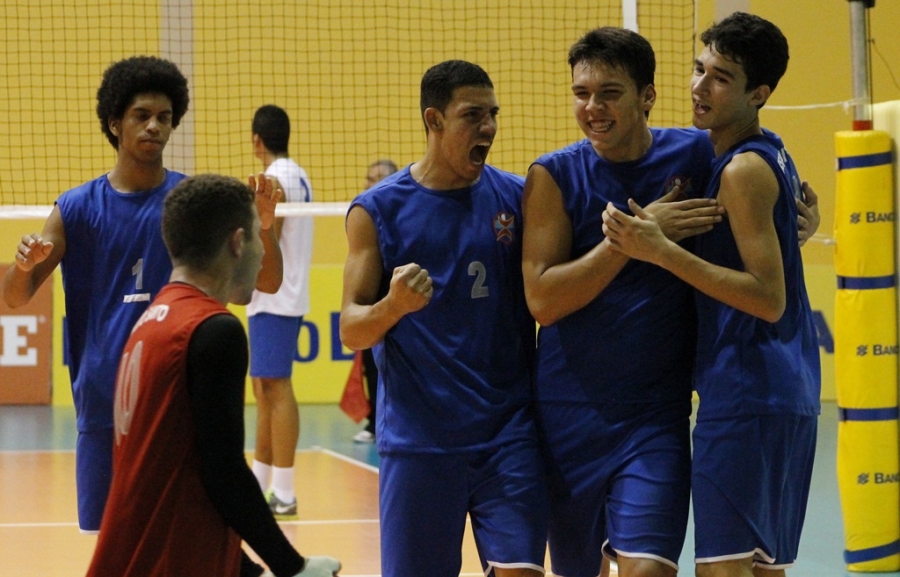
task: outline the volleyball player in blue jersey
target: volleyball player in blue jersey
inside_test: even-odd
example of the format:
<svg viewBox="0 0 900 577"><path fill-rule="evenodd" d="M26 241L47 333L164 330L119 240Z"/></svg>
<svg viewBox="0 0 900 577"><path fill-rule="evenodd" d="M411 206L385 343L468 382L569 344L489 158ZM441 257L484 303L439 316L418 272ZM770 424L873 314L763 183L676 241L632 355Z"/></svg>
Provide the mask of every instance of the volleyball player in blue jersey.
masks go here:
<svg viewBox="0 0 900 577"><path fill-rule="evenodd" d="M665 239L656 223L633 200L628 202L634 218L610 204L604 216L604 228L617 251L666 269L695 287L699 322L695 384L700 401L693 437L694 457L692 474L697 575L740 577L756 575L779 577L796 559L812 473L820 395L820 369L817 339L805 285L796 226L796 199L804 194L797 172L779 137L759 126L759 112L787 68L789 44L775 25L756 16L736 12L701 35L706 47L695 62L692 84L694 126L707 130L716 154L706 197L718 199L728 218L697 239L694 255Z"/></svg>
<svg viewBox="0 0 900 577"><path fill-rule="evenodd" d="M526 218L523 271L530 309L540 323L537 378L539 412L551 466L550 550L554 573L571 577L597 575L603 565L601 550L618 559L620 575L675 575L685 532L689 486L688 420L695 317L688 287L664 271L613 252L601 229L601 215L608 201L624 208L628 197L641 197L672 239L681 240L703 232L720 219L715 204L705 200L676 200L683 195L696 196L703 190L713 152L703 132L649 129L646 121L657 96L652 86L655 61L651 46L636 33L604 27L586 34L570 51L575 116L587 139L538 159L529 171L523 204ZM798 204L801 239L805 241L819 225L813 190L808 189L810 206Z"/></svg>
<svg viewBox="0 0 900 577"><path fill-rule="evenodd" d="M97 114L103 132L118 154L112 171L60 195L41 232L24 236L17 248L15 263L3 280L3 297L11 308L26 303L59 264L62 268L66 307L66 349L77 419L76 470L79 524L82 533L98 532L111 480L114 383L121 353L133 325L168 279L173 268L161 236L161 213L164 196L186 176L163 167L163 151L171 134L186 113L189 102L187 80L173 63L159 58L141 56L115 62L105 72L97 96ZM276 291L281 281L281 257L271 229L261 233L266 250L265 269L258 280L263 290ZM274 209L273 186L261 177L257 189L257 204L270 229Z"/></svg>
<svg viewBox="0 0 900 577"><path fill-rule="evenodd" d="M421 108L427 136L425 157L361 193L351 204L346 223L350 251L345 266L340 330L343 343L356 351L378 344L375 354L382 385L378 392L376 440L380 455L380 509L383 576L458 577L461 564L461 546L468 513L485 574L500 577L542 576L546 537L545 486L531 406L531 375L535 326L525 304L521 270L521 198L523 179L485 164L497 130L498 105L489 76L479 66L463 61L446 61L427 70L421 82Z"/></svg>
<svg viewBox="0 0 900 577"><path fill-rule="evenodd" d="M722 217L714 201L693 198L705 185L713 149L704 133L694 130L648 128L647 120L656 98L654 86L655 57L651 45L637 33L607 26L588 32L569 51L575 116L587 139L538 158L529 170L524 193L525 226L523 271L529 307L539 323L536 378L539 421L550 464L550 555L554 574L569 577L597 577L604 565L603 554L616 559L622 577L675 575L686 529L690 486L690 452L689 429L695 321L690 288L663 269L630 259L612 249L602 232L602 214L608 202L624 207L629 197L636 197L657 215L676 241L707 231Z"/></svg>

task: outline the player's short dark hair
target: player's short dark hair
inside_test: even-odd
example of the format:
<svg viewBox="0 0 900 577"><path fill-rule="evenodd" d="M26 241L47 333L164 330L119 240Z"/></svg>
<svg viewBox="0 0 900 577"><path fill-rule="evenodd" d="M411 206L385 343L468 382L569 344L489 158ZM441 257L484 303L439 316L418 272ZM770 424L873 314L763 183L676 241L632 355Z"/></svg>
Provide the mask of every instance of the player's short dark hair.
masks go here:
<svg viewBox="0 0 900 577"><path fill-rule="evenodd" d="M110 131L109 120L122 118L137 95L149 93L157 93L166 95L172 103L172 128L177 127L188 108L189 100L187 80L173 62L152 56L135 56L114 63L107 68L97 93L97 105L96 110L103 132L111 144L118 150L119 139Z"/></svg>
<svg viewBox="0 0 900 577"><path fill-rule="evenodd" d="M613 27L601 27L588 32L570 47L568 58L568 62L573 73L575 65L599 62L611 67L623 69L634 82L638 91L643 90L646 86L654 84L655 67L656 65L655 54L650 43L638 33L623 28Z"/></svg>
<svg viewBox="0 0 900 577"><path fill-rule="evenodd" d="M175 263L183 263L201 270L207 268L215 258L229 235L239 228L243 228L247 239L251 239L255 197L249 186L235 178L212 174L204 174L183 179L165 197L162 219L162 234L170 256Z"/></svg>
<svg viewBox="0 0 900 577"><path fill-rule="evenodd" d="M396 173L399 170L395 162L389 159L380 159L370 164L370 168L378 166L386 168L388 175Z"/></svg>
<svg viewBox="0 0 900 577"><path fill-rule="evenodd" d="M274 154L287 154L290 134L290 120L285 110L275 105L263 105L255 112L252 124L252 134L258 135L267 149Z"/></svg>
<svg viewBox="0 0 900 577"><path fill-rule="evenodd" d="M772 23L758 16L742 12L736 12L709 28L701 34L701 41L726 58L742 66L747 79L746 91L754 90L762 85L767 85L773 92L786 70L789 58L788 42L779 28Z"/></svg>
<svg viewBox="0 0 900 577"><path fill-rule="evenodd" d="M489 76L480 66L466 61L458 60L449 60L435 65L428 69L423 76L421 83L420 96L420 109L424 119L424 113L427 108L435 108L443 113L452 100L454 91L462 87L481 87L493 89L493 85Z"/></svg>

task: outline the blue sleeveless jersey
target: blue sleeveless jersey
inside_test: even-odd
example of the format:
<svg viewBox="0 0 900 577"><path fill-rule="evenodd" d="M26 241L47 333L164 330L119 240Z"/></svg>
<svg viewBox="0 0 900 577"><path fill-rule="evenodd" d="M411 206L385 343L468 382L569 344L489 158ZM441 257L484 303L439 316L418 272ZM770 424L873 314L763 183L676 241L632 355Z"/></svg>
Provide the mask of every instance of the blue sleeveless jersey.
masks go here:
<svg viewBox="0 0 900 577"><path fill-rule="evenodd" d="M161 218L163 201L166 195L186 175L169 171L163 184L151 191L127 194L114 191L105 175L66 192L57 201L65 230L66 252L61 262L66 308L66 338L67 357L77 415L78 430L82 432L112 427L114 386L120 357L133 325L169 278L173 268L161 235Z"/></svg>
<svg viewBox="0 0 900 577"><path fill-rule="evenodd" d="M535 340L535 324L526 307L521 270L521 200L524 178L486 166L479 181L470 188L448 191L433 191L417 184L406 167L358 196L350 205L363 207L375 223L384 266L379 299L385 295L395 267L414 262L428 270L434 284L433 298L422 310L404 316L386 335L376 353L379 375L376 439L381 452L452 452L488 448L534 435L531 411L531 370Z"/></svg>
<svg viewBox="0 0 900 577"><path fill-rule="evenodd" d="M772 323L739 311L697 291L696 298L699 319L696 388L700 397L698 418L719 418L742 414L780 414L817 415L820 407L820 366L818 345L806 288L798 240L796 199L801 197L801 183L792 160L777 135L764 130L764 134L744 140L716 159L706 197L717 196L722 172L735 155L746 152L756 153L768 163L778 180L780 189L773 215L780 246L786 285L786 310L779 321ZM713 227L712 231L697 238L696 254L710 263L742 271L743 265L727 218Z"/></svg>
<svg viewBox="0 0 900 577"><path fill-rule="evenodd" d="M599 403L655 402L690 398L696 323L691 289L673 275L657 266L632 259L598 297L581 309L540 330L538 342L537 391L538 400ZM572 259L580 257L604 240L601 215L609 201L630 214L626 199L633 198L642 206L660 198L676 184L690 181L687 191L688 196L698 196L705 186L713 150L706 133L691 129L652 129L653 143L645 155L636 161L613 163L600 158L587 139L541 157L535 163L545 167L561 190L564 206L573 226Z"/></svg>

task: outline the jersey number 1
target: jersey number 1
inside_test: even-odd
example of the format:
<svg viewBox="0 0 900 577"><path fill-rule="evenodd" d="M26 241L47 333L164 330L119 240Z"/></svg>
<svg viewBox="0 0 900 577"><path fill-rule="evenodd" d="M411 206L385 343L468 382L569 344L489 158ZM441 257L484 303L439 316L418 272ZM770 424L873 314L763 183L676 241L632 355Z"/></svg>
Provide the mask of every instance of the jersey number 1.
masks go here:
<svg viewBox="0 0 900 577"><path fill-rule="evenodd" d="M136 277L135 284L135 289L140 291L143 287L143 260L141 257L135 264L132 269L132 275Z"/></svg>

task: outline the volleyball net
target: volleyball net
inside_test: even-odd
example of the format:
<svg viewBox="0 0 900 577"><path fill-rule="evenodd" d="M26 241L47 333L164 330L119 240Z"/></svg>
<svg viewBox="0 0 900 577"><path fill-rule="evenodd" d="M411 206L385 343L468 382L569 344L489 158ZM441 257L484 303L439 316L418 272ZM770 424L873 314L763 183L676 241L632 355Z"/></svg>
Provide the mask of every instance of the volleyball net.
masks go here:
<svg viewBox="0 0 900 577"><path fill-rule="evenodd" d="M158 55L176 63L189 80L191 107L166 148L166 167L190 174L214 172L243 178L261 169L252 152L250 128L253 113L262 104L277 104L289 112L291 123L290 155L309 172L316 201L344 205L362 189L367 165L385 157L404 167L424 152L425 134L419 111L419 83L426 68L445 59L464 59L480 64L491 76L500 105L499 132L489 160L494 166L523 175L534 158L582 137L572 117L568 49L587 30L606 25L635 27L656 48L658 99L650 120L654 126L687 126L691 122L687 91L694 45L694 0L600 1L587 7L557 0L471 2L376 0L274 0L263 3L224 3L213 0L164 0L142 3L113 0L60 0L52 2L5 3L0 9L0 108L0 207L7 216L43 216L60 193L111 169L116 154L100 130L95 97L104 70L113 62L136 54Z"/></svg>

